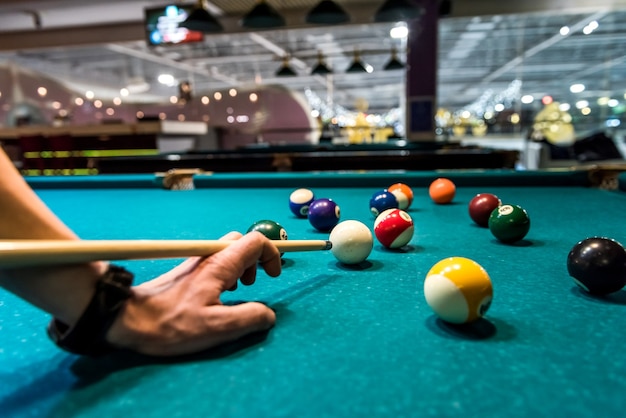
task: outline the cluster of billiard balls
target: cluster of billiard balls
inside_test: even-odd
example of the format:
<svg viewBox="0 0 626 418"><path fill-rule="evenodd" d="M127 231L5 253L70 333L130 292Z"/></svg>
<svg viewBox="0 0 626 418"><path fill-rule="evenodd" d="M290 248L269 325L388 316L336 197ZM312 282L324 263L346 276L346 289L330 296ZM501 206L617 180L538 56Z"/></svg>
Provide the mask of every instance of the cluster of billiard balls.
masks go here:
<svg viewBox="0 0 626 418"><path fill-rule="evenodd" d="M333 243L331 251L340 262L346 264L358 264L366 260L373 248L373 236L370 228L361 222L354 220L340 221L341 214L340 209L336 202L328 198L316 198L313 192L308 189L300 188L291 193L289 200L289 207L293 214L301 218L307 218L312 226L319 231L330 232L329 240ZM375 218L373 230L378 241L386 248L394 249L403 247L412 239L414 231L413 221L407 211L413 200L413 192L406 184L398 183L374 193L370 201L370 211Z"/></svg>
<svg viewBox="0 0 626 418"><path fill-rule="evenodd" d="M462 257L448 257L437 262L427 273L424 282L424 295L427 303L436 315L446 322L461 324L470 323L484 316L492 303L493 289L490 277L483 267L473 260ZM297 189L290 195L289 206L294 215L307 219L316 230L330 233L329 239L333 245L331 251L338 261L345 264L358 264L367 259L373 249L373 235L368 226L356 220L340 221L340 207L330 198L317 199L310 189ZM577 285L591 294L603 295L617 291L626 286L626 249L618 242L610 238L592 237L578 242L569 253L567 259L567 269ZM410 187L402 183L397 183L387 188L376 192L370 198L369 207L374 219L374 235L383 246L390 249L401 248L409 243L414 233L414 224L407 210L412 204L414 195ZM504 243L511 244L523 239L530 230L530 219L526 210L519 205L502 202L496 195L489 193L480 193L470 200L468 207L470 218L478 225L489 229L495 238ZM440 178L432 182L428 190L433 203L446 204L453 201L457 188L450 179ZM257 230L272 239L288 239L284 228L274 221L264 220L252 225L248 231Z"/></svg>
<svg viewBox="0 0 626 418"><path fill-rule="evenodd" d="M514 204L503 204L501 200L495 195L490 193L481 193L472 198L468 206L469 214L472 220L478 225L482 227L488 227L495 238L504 243L512 244L521 240L526 236L530 229L530 218L526 210L521 206Z"/></svg>
<svg viewBox="0 0 626 418"><path fill-rule="evenodd" d="M435 264L427 274L424 284L424 293L427 303L440 318L450 323L466 323L471 322L483 316L490 306L493 292L490 278L484 268L474 261L463 257L450 257ZM409 243L414 233L413 221L407 212L414 199L414 193L410 187L402 183L396 183L387 188L374 192L369 201L369 209L374 218L374 234L379 242L386 248L395 249L403 247ZM354 220L339 222L337 217L337 223L331 230L329 238L333 245L331 250L336 258L344 264L357 264L365 260L372 250L373 240L371 231L365 224ZM319 223L318 217L329 217L333 211L320 210L312 192L307 189L298 189L290 195L290 207L295 216L308 217L314 228ZM435 204L448 204L455 198L456 186L451 180L444 178L433 180L429 188L429 195Z"/></svg>

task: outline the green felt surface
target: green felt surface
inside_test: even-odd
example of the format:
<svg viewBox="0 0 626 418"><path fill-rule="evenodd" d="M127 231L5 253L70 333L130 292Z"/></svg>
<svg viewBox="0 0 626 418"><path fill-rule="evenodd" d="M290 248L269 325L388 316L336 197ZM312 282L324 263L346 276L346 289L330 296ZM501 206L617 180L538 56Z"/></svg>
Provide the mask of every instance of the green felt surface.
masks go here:
<svg viewBox="0 0 626 418"><path fill-rule="evenodd" d="M416 199L410 213L416 223L416 235L404 251L387 251L376 243L368 262L360 269L340 266L330 252L286 253L283 274L274 280L260 273L257 284L225 295L225 302L260 300L277 310L278 323L270 332L188 358L160 362L131 356L110 356L96 360L81 358L57 350L47 339L44 328L47 316L0 290L0 409L2 416L19 417L193 416L244 417L508 416L623 416L626 373L624 322L626 311L625 290L604 298L590 298L579 291L567 275L565 262L568 251L579 239L602 234L626 242L626 194L583 187L465 186L459 187L453 205L435 205L429 200L426 187L415 187ZM131 189L42 189L37 192L84 239L178 238L182 239L215 238L231 230L245 231L255 219L270 218L282 223L292 239L326 238L327 234L315 232L306 219L297 219L289 212L287 200L292 187L240 188L202 188L188 192L172 192L153 188ZM423 299L423 277L434 263L448 256L466 256L480 263L490 274L494 287L494 300L485 320L470 328L452 328L435 318ZM467 213L467 202L478 192L494 192L506 203L517 203L528 210L532 226L526 239L517 245L499 244L487 230L473 225ZM376 187L327 187L315 187L316 196L334 198L342 208L342 219L358 219L373 227L367 204ZM140 282L174 267L179 259L121 262L135 273ZM388 175L388 184L404 180L400 174Z"/></svg>

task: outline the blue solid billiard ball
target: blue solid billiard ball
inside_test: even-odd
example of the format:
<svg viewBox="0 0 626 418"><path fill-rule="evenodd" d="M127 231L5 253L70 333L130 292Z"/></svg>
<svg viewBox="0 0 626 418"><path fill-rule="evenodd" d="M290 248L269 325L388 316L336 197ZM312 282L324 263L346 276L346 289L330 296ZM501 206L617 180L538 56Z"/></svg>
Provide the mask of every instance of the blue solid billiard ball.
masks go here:
<svg viewBox="0 0 626 418"><path fill-rule="evenodd" d="M302 218L306 218L308 214L308 210L310 205L315 199L314 194L311 190L304 188L299 188L291 193L289 200L289 205L291 212L298 217Z"/></svg>
<svg viewBox="0 0 626 418"><path fill-rule="evenodd" d="M332 199L324 198L313 200L309 207L308 214L308 220L315 229L325 232L329 231L338 224L340 217L340 207Z"/></svg>
<svg viewBox="0 0 626 418"><path fill-rule="evenodd" d="M373 194L370 200L369 205L371 213L376 217L381 213L388 209L399 208L399 204L397 199L395 195L386 189L377 191Z"/></svg>

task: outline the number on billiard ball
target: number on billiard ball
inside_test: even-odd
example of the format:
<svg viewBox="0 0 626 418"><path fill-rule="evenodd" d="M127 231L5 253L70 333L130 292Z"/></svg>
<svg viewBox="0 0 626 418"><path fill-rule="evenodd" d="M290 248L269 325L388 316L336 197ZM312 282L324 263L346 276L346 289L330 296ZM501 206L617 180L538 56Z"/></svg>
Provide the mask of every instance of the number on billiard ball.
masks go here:
<svg viewBox="0 0 626 418"><path fill-rule="evenodd" d="M473 260L462 257L450 257L440 261L433 266L427 274L424 283L424 295L427 303L438 317L447 322L459 324L472 322L484 316L491 304L493 293L492 283L489 276L483 267Z"/></svg>
<svg viewBox="0 0 626 418"><path fill-rule="evenodd" d="M524 238L530 230L530 219L528 214L525 209L518 205L504 204L493 210L488 221L488 227L495 238L504 243L514 243Z"/></svg>
<svg viewBox="0 0 626 418"><path fill-rule="evenodd" d="M316 229L323 232L329 231L339 222L340 216L340 208L332 199L324 198L313 200L309 207L308 214L308 219L311 225Z"/></svg>
<svg viewBox="0 0 626 418"><path fill-rule="evenodd" d="M567 257L567 271L579 287L592 294L603 295L615 292L623 288L626 284L626 251L620 243L613 239L601 237L592 237L583 240L574 245Z"/></svg>
<svg viewBox="0 0 626 418"><path fill-rule="evenodd" d="M373 194L369 202L369 207L372 214L376 217L384 211L388 209L396 208L400 207L398 201L395 195L389 191L385 189L377 191Z"/></svg>
<svg viewBox="0 0 626 418"><path fill-rule="evenodd" d="M290 194L289 202L289 206L292 213L298 217L302 218L306 218L308 214L308 210L310 205L315 199L314 194L311 190L305 188L301 188L294 191Z"/></svg>
<svg viewBox="0 0 626 418"><path fill-rule="evenodd" d="M278 223L272 220L259 220L251 225L248 229L247 232L257 231L261 233L271 240L288 240L288 235L285 229Z"/></svg>
<svg viewBox="0 0 626 418"><path fill-rule="evenodd" d="M468 206L468 209L470 217L477 225L484 227L488 227L489 218L494 209L498 207L502 204L500 199L496 195L489 193L481 193L472 198Z"/></svg>
<svg viewBox="0 0 626 418"><path fill-rule="evenodd" d="M408 213L399 209L387 209L376 218L374 226L374 234L380 243L387 248L394 249L400 248L408 244L414 235L414 224L412 219Z"/></svg>

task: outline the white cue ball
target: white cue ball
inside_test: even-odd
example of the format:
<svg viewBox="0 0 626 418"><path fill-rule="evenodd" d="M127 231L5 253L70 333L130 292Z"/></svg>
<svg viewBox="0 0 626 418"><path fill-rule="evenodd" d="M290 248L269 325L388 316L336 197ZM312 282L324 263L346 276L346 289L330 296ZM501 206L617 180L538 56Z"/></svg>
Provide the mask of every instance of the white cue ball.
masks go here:
<svg viewBox="0 0 626 418"><path fill-rule="evenodd" d="M347 220L341 222L332 229L329 238L332 244L331 252L339 262L346 264L357 264L362 262L367 259L371 252L373 247L373 236L369 228L364 224L355 220Z"/></svg>

